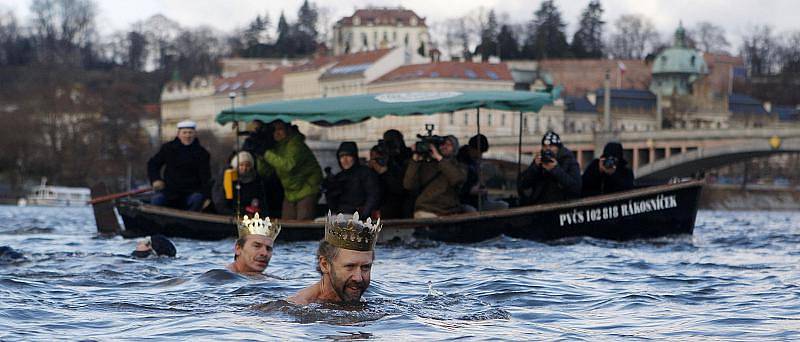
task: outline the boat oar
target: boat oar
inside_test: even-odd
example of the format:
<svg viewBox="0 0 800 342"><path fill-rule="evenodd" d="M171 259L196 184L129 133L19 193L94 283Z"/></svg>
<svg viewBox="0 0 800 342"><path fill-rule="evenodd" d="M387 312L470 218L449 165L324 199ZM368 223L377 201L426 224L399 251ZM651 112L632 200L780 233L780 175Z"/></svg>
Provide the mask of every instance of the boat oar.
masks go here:
<svg viewBox="0 0 800 342"><path fill-rule="evenodd" d="M107 187L101 182L91 187L93 199L87 202L92 205L98 232L103 235L113 235L120 234L122 231L115 213L113 200L119 198L147 192L153 190L150 188L146 188L114 194L108 194Z"/></svg>
<svg viewBox="0 0 800 342"><path fill-rule="evenodd" d="M147 192L152 191L152 188L143 188L120 193L105 195L93 198L87 203L93 205L95 204L113 200L124 197L143 193Z"/></svg>

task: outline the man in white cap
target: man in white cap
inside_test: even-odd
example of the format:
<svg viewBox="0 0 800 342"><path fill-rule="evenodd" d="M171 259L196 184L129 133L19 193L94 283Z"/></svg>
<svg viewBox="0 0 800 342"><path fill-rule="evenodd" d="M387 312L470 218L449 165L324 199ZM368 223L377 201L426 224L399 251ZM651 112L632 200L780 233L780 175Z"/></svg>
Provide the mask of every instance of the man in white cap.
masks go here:
<svg viewBox="0 0 800 342"><path fill-rule="evenodd" d="M158 153L148 161L148 176L156 193L151 200L151 204L172 207L186 210L201 211L204 200L209 197L211 176L210 167L210 156L207 150L201 146L196 136L196 122L187 120L177 123L178 132L175 139L162 145Z"/></svg>

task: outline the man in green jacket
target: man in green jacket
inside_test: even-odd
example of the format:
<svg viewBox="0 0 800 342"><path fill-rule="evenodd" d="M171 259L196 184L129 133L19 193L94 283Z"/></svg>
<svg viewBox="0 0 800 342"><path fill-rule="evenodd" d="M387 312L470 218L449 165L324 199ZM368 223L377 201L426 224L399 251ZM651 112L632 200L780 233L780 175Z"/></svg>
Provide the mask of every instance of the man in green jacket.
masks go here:
<svg viewBox="0 0 800 342"><path fill-rule="evenodd" d="M318 162L311 150L305 143L305 137L283 121L278 120L272 123L274 129L273 136L276 142L275 146L265 152L264 157L266 161L275 171L284 189L284 199L282 207L282 218L293 220L308 220L314 218L314 212L322 180L322 173Z"/></svg>

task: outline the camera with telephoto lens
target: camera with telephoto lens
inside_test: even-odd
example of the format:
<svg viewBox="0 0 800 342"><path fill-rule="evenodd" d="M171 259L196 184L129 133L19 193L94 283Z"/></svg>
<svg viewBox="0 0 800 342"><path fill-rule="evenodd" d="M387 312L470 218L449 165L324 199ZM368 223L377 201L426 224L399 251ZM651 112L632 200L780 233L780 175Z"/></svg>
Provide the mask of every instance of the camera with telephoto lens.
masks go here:
<svg viewBox="0 0 800 342"><path fill-rule="evenodd" d="M603 162L603 167L607 169L615 168L617 165L617 161L616 157L612 156L606 156Z"/></svg>
<svg viewBox="0 0 800 342"><path fill-rule="evenodd" d="M544 163L552 163L556 158L556 154L552 152L552 151L548 149L543 149L541 155L541 162Z"/></svg>
<svg viewBox="0 0 800 342"><path fill-rule="evenodd" d="M433 131L435 126L432 124L426 124L425 128L427 132L427 135L422 135L418 134L417 136L420 140L415 143L415 153L419 154L424 161L430 161L432 158L430 151L432 145L438 149L438 147L445 142L445 138L437 135L433 135Z"/></svg>

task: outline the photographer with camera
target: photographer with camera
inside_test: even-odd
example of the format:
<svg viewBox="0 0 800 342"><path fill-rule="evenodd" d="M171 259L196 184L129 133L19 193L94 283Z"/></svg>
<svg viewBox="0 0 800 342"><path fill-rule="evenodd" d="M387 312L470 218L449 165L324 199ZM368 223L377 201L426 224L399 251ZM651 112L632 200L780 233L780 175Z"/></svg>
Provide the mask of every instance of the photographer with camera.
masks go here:
<svg viewBox="0 0 800 342"><path fill-rule="evenodd" d="M413 213L413 199L409 196L408 192L403 186L403 177L404 169L400 166L391 162L388 156L389 153L384 140L379 140L379 143L370 150L370 157L368 165L378 176L381 192L381 199L379 213L379 217L385 219L408 218L412 217Z"/></svg>
<svg viewBox="0 0 800 342"><path fill-rule="evenodd" d="M346 141L341 143L337 151L338 160L341 171L334 175L329 175L323 182L328 209L332 212L337 213L352 214L357 211L360 217L371 217L373 211L379 209L380 199L380 187L377 175L369 168L360 164L358 156L358 148L356 142Z"/></svg>
<svg viewBox="0 0 800 342"><path fill-rule="evenodd" d="M582 179L582 196L585 197L606 194L628 190L633 188L634 175L627 162L623 157L623 148L621 144L617 142L610 142L604 146L603 153L599 159L595 159L588 165L583 174Z"/></svg>
<svg viewBox="0 0 800 342"><path fill-rule="evenodd" d="M433 125L426 125L427 136L417 135L421 139L415 144L414 153L405 174L403 182L404 188L417 196L414 204L414 218L428 218L458 213L462 211L459 199L459 191L466 178L466 172L458 164L454 157L458 147L458 140L453 136L443 137L432 135Z"/></svg>
<svg viewBox="0 0 800 342"><path fill-rule="evenodd" d="M460 148L457 154L457 159L461 165L467 169L467 177L465 182L462 187L460 194L460 200L465 212L475 212L479 209L488 211L506 209L509 207L507 203L501 200L492 199L488 197L488 191L484 184L480 176L481 161L483 160L483 154L489 150L489 142L485 135L479 134L470 138L468 144Z"/></svg>
<svg viewBox="0 0 800 342"><path fill-rule="evenodd" d="M532 164L520 175L518 189L521 205L529 205L549 203L563 201L580 197L581 187L581 178L579 166L573 153L563 145L557 133L549 131L542 137L541 150L535 157Z"/></svg>

